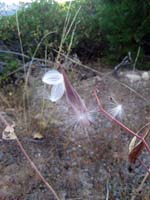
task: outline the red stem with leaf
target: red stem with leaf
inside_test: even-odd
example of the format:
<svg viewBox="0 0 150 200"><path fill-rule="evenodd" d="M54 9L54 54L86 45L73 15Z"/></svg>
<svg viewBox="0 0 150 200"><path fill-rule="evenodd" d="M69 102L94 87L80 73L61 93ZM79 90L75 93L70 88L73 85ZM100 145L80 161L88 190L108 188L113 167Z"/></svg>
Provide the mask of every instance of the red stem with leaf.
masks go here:
<svg viewBox="0 0 150 200"><path fill-rule="evenodd" d="M144 138L144 134L143 137L137 134L130 129L125 125L111 115L104 109L98 96L96 91L95 89L94 94L95 96L99 107L99 111L103 113L107 118L115 123L129 133L130 135L135 136L140 140L142 141L149 154L150 154L150 148L146 142Z"/></svg>

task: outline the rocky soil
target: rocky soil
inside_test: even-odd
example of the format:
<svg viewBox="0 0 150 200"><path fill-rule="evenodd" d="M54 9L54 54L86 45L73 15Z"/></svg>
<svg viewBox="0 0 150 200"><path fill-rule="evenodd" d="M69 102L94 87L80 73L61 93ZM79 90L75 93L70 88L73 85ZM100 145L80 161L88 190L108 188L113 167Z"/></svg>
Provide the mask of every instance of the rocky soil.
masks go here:
<svg viewBox="0 0 150 200"><path fill-rule="evenodd" d="M113 76L110 69L102 72L99 75L91 73L87 70L82 70L73 69L67 72L73 85L84 100L93 118L93 124L89 127L84 127L79 124L67 102L65 96L56 103L51 103L48 99L50 89L42 83L41 78L47 69L35 67L29 78L28 93L28 97L24 105L22 102L23 92L23 86L8 86L2 89L0 94L1 101L0 106L2 111L6 113L8 118L16 122L16 134L23 145L26 151L43 175L56 191L61 200L129 200L136 194L136 195L135 200L146 200L150 199L150 177L147 178L140 193L136 193L136 189L144 178L146 171L144 167L137 161L134 165L129 163L128 158L128 147L132 137L122 129L104 117L98 110L96 100L93 94L93 90L97 88L98 94L106 110L111 111L116 106L114 100L123 105L123 111L120 120L135 132L150 121L150 72L144 75L142 71L137 71L134 73L131 71L122 70L118 73L118 77ZM0 139L0 200L54 200L54 197L35 173L25 158L14 140L7 141ZM140 158L148 167L150 164L150 157L145 150ZM1 133L4 127L1 123L0 127Z"/></svg>

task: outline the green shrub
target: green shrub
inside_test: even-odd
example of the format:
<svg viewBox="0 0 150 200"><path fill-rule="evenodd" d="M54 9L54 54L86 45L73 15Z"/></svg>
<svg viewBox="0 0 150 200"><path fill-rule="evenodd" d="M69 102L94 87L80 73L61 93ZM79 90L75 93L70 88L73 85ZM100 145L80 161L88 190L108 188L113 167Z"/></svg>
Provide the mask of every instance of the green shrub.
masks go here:
<svg viewBox="0 0 150 200"><path fill-rule="evenodd" d="M2 69L0 71L0 86L2 82L5 81L9 80L10 76L9 75L19 67L21 66L20 63L20 61L16 58L10 54L0 54L0 61L4 63L4 65Z"/></svg>
<svg viewBox="0 0 150 200"><path fill-rule="evenodd" d="M65 15L65 10L57 3L51 0L48 1L44 0L39 1L41 2L37 1L33 2L32 3L27 6L29 7L23 6L22 8L18 13L18 17L20 32L20 34L22 41L24 52L30 56L32 56L38 44L41 40L43 36L47 34L49 32L56 32L47 36L42 43L42 44L38 52L39 52L37 56L39 57L43 57L45 48L47 46L55 41L60 42L60 39L64 21ZM16 40L19 41L16 22L16 16L14 15L15 16L6 17L2 17L0 25L0 40L3 40L5 44L6 43L11 45L12 40Z"/></svg>
<svg viewBox="0 0 150 200"><path fill-rule="evenodd" d="M104 5L104 8L101 14L104 17L102 17L100 22L102 30L105 34L108 42L109 44L109 49L108 53L117 60L124 55L129 51L133 52L133 56L135 54L139 46L143 47L143 52L146 51L146 47L144 44L146 41L146 37L150 36L150 28L149 30L150 22L150 17L149 12L150 8L150 4L148 1L144 0L138 0L140 1L132 0L133 1L127 0L117 1L113 0L115 1L103 1Z"/></svg>
<svg viewBox="0 0 150 200"><path fill-rule="evenodd" d="M85 59L94 57L102 57L111 62L117 62L125 56L130 51L135 58L138 47L141 46L141 53L139 59L140 63L148 62L148 58L150 45L150 10L150 3L146 0L102 0L76 0L71 3L69 14L67 14L70 3L59 4L52 0L41 0L39 1L34 1L26 7L26 3L19 12L18 10L18 15L20 34L22 41L24 53L30 56L32 56L41 39L50 32L56 32L50 34L44 38L37 52L36 57L45 57L45 49L48 49L48 54L52 52L53 48L58 49L60 44L64 26L66 15L68 15L70 20L70 24L79 8L81 7L80 11L63 45L63 49L67 50L72 38L72 33L74 30L74 36L72 42L71 50L75 51L79 55L84 57ZM16 16L1 17L0 22L0 40L6 44L10 50L18 51L20 52L18 33L16 23Z"/></svg>

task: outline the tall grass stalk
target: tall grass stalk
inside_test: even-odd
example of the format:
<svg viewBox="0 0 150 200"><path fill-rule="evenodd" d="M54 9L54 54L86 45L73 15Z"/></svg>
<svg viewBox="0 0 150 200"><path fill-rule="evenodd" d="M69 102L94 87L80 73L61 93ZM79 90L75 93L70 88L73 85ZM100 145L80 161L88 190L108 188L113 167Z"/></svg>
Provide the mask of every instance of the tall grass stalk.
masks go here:
<svg viewBox="0 0 150 200"><path fill-rule="evenodd" d="M135 60L133 66L133 71L135 71L135 70L139 56L140 56L141 46L139 46L137 52Z"/></svg>
<svg viewBox="0 0 150 200"><path fill-rule="evenodd" d="M58 63L60 58L60 56L62 52L63 46L68 36L71 31L72 27L73 29L70 42L68 49L69 51L69 47L71 50L72 40L73 42L74 33L76 28L76 24L75 22L79 13L79 12L81 8L80 6L79 8L76 12L71 22L70 21L70 12L71 2L70 2L66 16L64 25L62 34L61 41L59 46L58 55L57 53L56 63ZM74 29L73 27L74 24Z"/></svg>
<svg viewBox="0 0 150 200"><path fill-rule="evenodd" d="M24 70L24 77L26 81L26 76L25 61L24 54L22 41L21 37L20 26L19 27L18 13L16 9L16 24L18 33L19 43L20 41L20 46L22 57L23 64ZM24 92L23 97L23 110L24 122L26 130L27 131L28 124L27 121L27 115L26 100L26 96Z"/></svg>

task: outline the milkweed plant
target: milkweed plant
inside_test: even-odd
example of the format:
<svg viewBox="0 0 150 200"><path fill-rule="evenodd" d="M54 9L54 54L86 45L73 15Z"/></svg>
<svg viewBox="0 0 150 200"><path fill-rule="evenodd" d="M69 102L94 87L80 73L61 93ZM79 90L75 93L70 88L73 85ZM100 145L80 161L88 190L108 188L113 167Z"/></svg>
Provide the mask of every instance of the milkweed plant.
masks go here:
<svg viewBox="0 0 150 200"><path fill-rule="evenodd" d="M72 86L64 69L63 70L62 68L60 73L58 70L53 69L45 73L45 74L42 79L43 82L47 84L52 85L51 92L50 97L49 95L49 100L53 101L51 102L56 102L60 99L61 99L64 94L66 95L66 99L68 103L71 107L76 117L81 124L88 126L92 123L92 117L85 104L84 101L77 92L73 86Z"/></svg>
<svg viewBox="0 0 150 200"><path fill-rule="evenodd" d="M53 102L56 102L60 100L63 96L64 95L66 96L66 100L69 105L74 113L78 121L83 127L87 127L91 125L93 121L91 113L86 106L84 101L80 96L76 90L72 85L64 69L61 67L59 71L55 69L50 70L44 74L42 80L44 83L52 86L50 95L49 96L49 100ZM138 160L139 160L142 165L147 171L148 172L150 172L150 167L146 166L143 162L139 157L145 148L150 156L150 148L148 144L147 143L146 139L149 133L149 129L144 130L145 126L141 131L144 133L141 135L137 134L125 125L119 120L122 114L123 110L123 105L119 104L114 98L113 101L115 106L111 109L108 111L104 108L101 101L97 91L98 90L94 89L94 95L96 99L98 107L98 111L102 113L108 120L110 120L125 130L125 132L129 134L133 137L129 145L129 152L128 156L131 163L135 163L137 159Z"/></svg>

